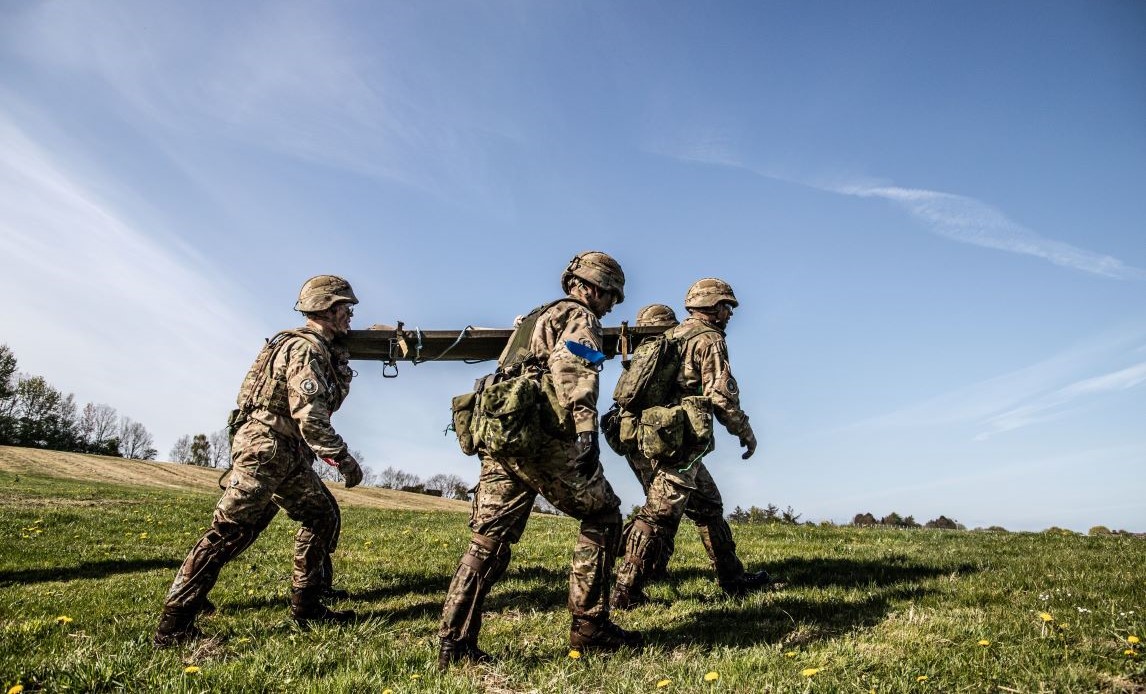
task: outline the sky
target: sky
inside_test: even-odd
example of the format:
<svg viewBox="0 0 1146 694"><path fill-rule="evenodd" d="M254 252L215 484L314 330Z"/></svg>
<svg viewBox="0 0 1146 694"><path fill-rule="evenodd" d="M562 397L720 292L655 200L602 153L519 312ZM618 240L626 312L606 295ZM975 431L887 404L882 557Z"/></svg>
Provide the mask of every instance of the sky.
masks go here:
<svg viewBox="0 0 1146 694"><path fill-rule="evenodd" d="M0 1L0 292L5 298L0 341L13 349L21 367L85 402L106 402L152 431L162 459L180 435L219 430L262 339L302 321L291 309L303 280L327 272L349 278L360 300L353 327L400 321L424 329L509 326L515 316L560 296L559 275L575 252L597 249L617 257L627 274L626 299L603 322L615 326L652 301L681 307L689 284L706 276L730 281L741 303L728 329L730 359L761 448L744 462L734 437L722 432L706 463L723 491L725 507L790 506L805 520L847 522L857 513L913 515L920 523L944 515L971 527L1146 530L1146 30L1146 4L1134 0L903 2L460 1L42 2ZM450 400L493 367L455 363L402 364L398 379L382 379L380 363L364 361L335 425L370 468L477 478L478 465L446 434ZM602 461L626 511L643 500L624 460L606 450ZM615 360L601 374L605 406L619 367Z"/></svg>

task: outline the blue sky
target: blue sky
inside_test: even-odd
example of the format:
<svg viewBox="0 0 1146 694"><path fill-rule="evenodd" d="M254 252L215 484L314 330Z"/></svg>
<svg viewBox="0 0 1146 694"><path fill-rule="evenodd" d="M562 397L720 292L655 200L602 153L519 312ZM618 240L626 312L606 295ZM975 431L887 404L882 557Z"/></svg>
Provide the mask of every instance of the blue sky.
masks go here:
<svg viewBox="0 0 1146 694"><path fill-rule="evenodd" d="M753 460L740 461L735 439L724 434L708 463L732 506L791 505L807 519L846 521L859 512L954 518L970 526L1146 529L1146 36L1146 6L1139 2L727 2L118 2L0 3L0 287L8 300L1 334L24 368L85 401L106 402L149 427L164 454L180 434L219 429L261 338L299 322L291 308L301 281L319 272L345 275L362 298L354 327L399 321L426 329L508 325L514 316L555 297L563 264L578 250L602 249L618 258L628 274L627 301L604 321L613 326L654 300L680 307L688 284L707 275L729 280L742 301L728 333L734 368L762 446ZM362 362L351 398L334 422L372 467L476 477L476 463L442 435L450 401L489 365L423 364L383 382L379 364ZM628 508L642 499L623 461L606 453L606 470ZM617 365L607 365L602 390L610 393Z"/></svg>

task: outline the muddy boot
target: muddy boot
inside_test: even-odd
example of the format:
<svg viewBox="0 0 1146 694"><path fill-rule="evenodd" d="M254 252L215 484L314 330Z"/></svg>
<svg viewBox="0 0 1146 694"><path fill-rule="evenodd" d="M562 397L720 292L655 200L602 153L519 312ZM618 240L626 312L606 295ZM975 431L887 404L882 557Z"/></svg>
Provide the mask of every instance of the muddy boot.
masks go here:
<svg viewBox="0 0 1146 694"><path fill-rule="evenodd" d="M614 651L624 647L638 648L643 645L643 636L638 632L625 630L611 621L607 617L595 619L574 617L570 632L570 644L572 649L581 650Z"/></svg>
<svg viewBox="0 0 1146 694"><path fill-rule="evenodd" d="M780 585L765 571L760 571L755 573L746 573L735 580L720 584L723 591L731 597L740 597L755 592L772 590Z"/></svg>
<svg viewBox="0 0 1146 694"><path fill-rule="evenodd" d="M291 616L299 626L305 628L315 623L337 623L342 624L354 621L357 615L352 611L344 611L332 610L321 603L320 598L323 591L320 586L292 589L291 602Z"/></svg>
<svg viewBox="0 0 1146 694"><path fill-rule="evenodd" d="M438 659L438 669L443 672L449 669L451 664L464 660L477 663L489 663L494 660L492 656L479 648L474 641L467 639L453 639L442 637Z"/></svg>
<svg viewBox="0 0 1146 694"><path fill-rule="evenodd" d="M194 609L184 609L164 608L159 624L153 638L153 646L158 649L179 645L200 637L202 633L194 624L197 613Z"/></svg>

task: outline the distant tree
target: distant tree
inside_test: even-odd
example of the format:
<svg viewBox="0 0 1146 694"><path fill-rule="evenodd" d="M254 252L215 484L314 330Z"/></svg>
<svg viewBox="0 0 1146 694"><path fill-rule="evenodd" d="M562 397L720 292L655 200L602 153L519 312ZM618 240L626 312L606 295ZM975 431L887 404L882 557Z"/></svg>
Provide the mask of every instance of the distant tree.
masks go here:
<svg viewBox="0 0 1146 694"><path fill-rule="evenodd" d="M399 470L389 465L379 476L379 487L400 490L408 487L414 488L419 486L421 482L420 478L416 475Z"/></svg>
<svg viewBox="0 0 1146 694"><path fill-rule="evenodd" d="M459 476L455 474L436 474L427 479L424 486L428 490L436 490L440 491L443 498L468 500L468 487L463 479Z"/></svg>
<svg viewBox="0 0 1146 694"><path fill-rule="evenodd" d="M80 414L78 428L78 432L85 452L107 455L120 456L120 442L118 434L118 412L108 404L99 404L87 403Z"/></svg>
<svg viewBox="0 0 1146 694"><path fill-rule="evenodd" d="M121 452L124 458L144 460L154 460L158 453L154 446L154 440L152 436L142 424L125 416L120 419L119 437Z"/></svg>
<svg viewBox="0 0 1146 694"><path fill-rule="evenodd" d="M1001 526L989 526L986 530L990 532L994 532L1005 533L1009 532L1007 529Z"/></svg>
<svg viewBox="0 0 1146 694"><path fill-rule="evenodd" d="M225 427L212 433L208 436L210 465L214 468L230 467L231 454L230 437Z"/></svg>
<svg viewBox="0 0 1146 694"><path fill-rule="evenodd" d="M935 529L954 530L959 529L959 523L942 515L939 518L928 521L925 525L926 528Z"/></svg>
<svg viewBox="0 0 1146 694"><path fill-rule="evenodd" d="M880 519L879 524L885 526L898 527L902 525L903 519L898 513L893 512Z"/></svg>
<svg viewBox="0 0 1146 694"><path fill-rule="evenodd" d="M0 344L0 445L14 443L16 434L16 419L14 415L15 406L17 361L14 355L6 344Z"/></svg>
<svg viewBox="0 0 1146 694"><path fill-rule="evenodd" d="M858 514L853 518L852 525L859 527L870 527L876 525L878 522L876 518L869 512L866 513Z"/></svg>
<svg viewBox="0 0 1146 694"><path fill-rule="evenodd" d="M78 430L78 416L72 394L65 395L39 376L20 376L17 380L10 407L13 429L10 443L23 446L60 450L78 450L82 447Z"/></svg>
<svg viewBox="0 0 1146 694"><path fill-rule="evenodd" d="M210 466L210 444L207 435L203 433L199 433L192 436L190 448L190 464L201 467L206 467Z"/></svg>
<svg viewBox="0 0 1146 694"><path fill-rule="evenodd" d="M748 517L748 513L739 506L736 506L732 512L728 516L728 522L741 523L747 521Z"/></svg>
<svg viewBox="0 0 1146 694"><path fill-rule="evenodd" d="M795 525L798 524L798 520L802 515L795 512L792 506L788 505L781 514L781 522L785 524Z"/></svg>
<svg viewBox="0 0 1146 694"><path fill-rule="evenodd" d="M1108 536L1121 533L1113 532L1105 526L1099 525L1090 528L1088 532L1088 536Z"/></svg>
<svg viewBox="0 0 1146 694"><path fill-rule="evenodd" d="M190 464L191 460L191 435L182 435L174 444L169 454L171 461L182 464Z"/></svg>

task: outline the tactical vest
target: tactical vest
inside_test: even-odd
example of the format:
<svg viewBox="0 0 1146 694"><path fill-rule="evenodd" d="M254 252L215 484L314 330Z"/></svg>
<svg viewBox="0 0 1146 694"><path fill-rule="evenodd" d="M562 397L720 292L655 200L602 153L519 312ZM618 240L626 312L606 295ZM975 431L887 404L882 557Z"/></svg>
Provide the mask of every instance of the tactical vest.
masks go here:
<svg viewBox="0 0 1146 694"><path fill-rule="evenodd" d="M503 374L514 375L527 366L535 366L543 370L547 370L547 366L538 363L537 355L530 354L529 349L533 333L541 315L551 308L563 302L571 302L589 308L584 303L571 297L564 297L538 307L529 312L515 328L507 344L498 359L498 372Z"/></svg>
<svg viewBox="0 0 1146 694"><path fill-rule="evenodd" d="M719 331L703 325L686 327L682 332L680 328L674 328L654 338L645 341L636 348L630 361L624 365L615 387L613 398L622 409L637 414L650 407L672 404L681 394L676 392L676 381L681 365L681 359L685 345L694 338L706 333Z"/></svg>
<svg viewBox="0 0 1146 694"><path fill-rule="evenodd" d="M288 387L285 371L274 369L275 357L288 338L295 337L305 339L315 347L317 353L326 357L317 361L324 372L323 376L333 388L331 410L337 410L348 392L352 373L348 367L340 364L336 366L332 350L319 335L311 330L305 329L287 330L280 332L267 341L245 377L236 400L238 410L244 417L257 410L265 410L273 414L290 417L290 410L288 396Z"/></svg>

